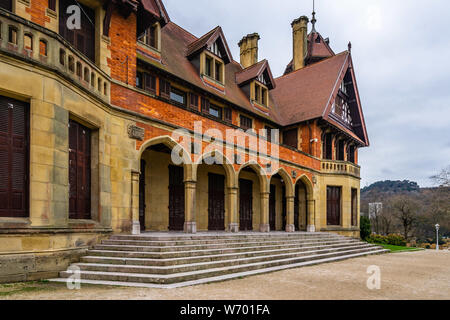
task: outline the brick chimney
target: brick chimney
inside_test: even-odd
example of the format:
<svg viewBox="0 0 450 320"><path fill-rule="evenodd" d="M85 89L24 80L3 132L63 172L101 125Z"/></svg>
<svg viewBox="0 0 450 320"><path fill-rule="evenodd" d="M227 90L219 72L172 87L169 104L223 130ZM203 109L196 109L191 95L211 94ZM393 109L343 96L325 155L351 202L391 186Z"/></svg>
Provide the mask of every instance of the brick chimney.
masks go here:
<svg viewBox="0 0 450 320"><path fill-rule="evenodd" d="M241 41L238 44L240 48L240 62L243 68L250 67L258 62L258 41L260 37L258 33L253 33L243 37Z"/></svg>
<svg viewBox="0 0 450 320"><path fill-rule="evenodd" d="M307 52L307 25L309 21L308 17L302 15L301 17L293 21L291 25L293 30L293 71L303 68L305 65L305 60Z"/></svg>

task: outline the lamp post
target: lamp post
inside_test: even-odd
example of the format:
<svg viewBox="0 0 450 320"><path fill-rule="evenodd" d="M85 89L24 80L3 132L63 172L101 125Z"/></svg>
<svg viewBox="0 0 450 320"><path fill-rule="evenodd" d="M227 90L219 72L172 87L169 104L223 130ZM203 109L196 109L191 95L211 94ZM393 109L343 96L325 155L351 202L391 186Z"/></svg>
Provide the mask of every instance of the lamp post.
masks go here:
<svg viewBox="0 0 450 320"><path fill-rule="evenodd" d="M439 251L439 229L440 225L438 224L435 225L436 231L437 242L436 245L436 250Z"/></svg>

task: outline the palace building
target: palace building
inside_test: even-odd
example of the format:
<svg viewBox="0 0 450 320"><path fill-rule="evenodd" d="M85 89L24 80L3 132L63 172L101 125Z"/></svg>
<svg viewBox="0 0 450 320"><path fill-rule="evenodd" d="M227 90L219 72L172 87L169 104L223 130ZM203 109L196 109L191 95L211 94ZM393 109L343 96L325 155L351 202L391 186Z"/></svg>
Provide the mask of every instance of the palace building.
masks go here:
<svg viewBox="0 0 450 320"><path fill-rule="evenodd" d="M304 15L292 22L292 48L292 61L286 61L285 73L276 77L271 72L269 60L259 59L258 43L261 37L256 33L245 35L239 43L240 57L233 57L221 26L196 36L171 21L162 0L0 0L0 282L43 278L77 260L87 249L111 234L135 234L154 231L191 233L213 231L236 233L245 231L268 232L331 232L359 239L360 167L358 163L358 150L369 145L356 79L350 44L348 51L337 53L332 50L329 39L317 32L314 12L311 21ZM241 146L237 142L211 137L209 133L225 133L232 128L246 137L267 140L267 150L255 150L252 145ZM183 143L174 132L184 129L193 142ZM203 126L203 136L196 135L196 122ZM173 160L173 149L182 158L181 164ZM73 28L68 21L78 20L82 28ZM222 160L210 163L211 158Z"/></svg>

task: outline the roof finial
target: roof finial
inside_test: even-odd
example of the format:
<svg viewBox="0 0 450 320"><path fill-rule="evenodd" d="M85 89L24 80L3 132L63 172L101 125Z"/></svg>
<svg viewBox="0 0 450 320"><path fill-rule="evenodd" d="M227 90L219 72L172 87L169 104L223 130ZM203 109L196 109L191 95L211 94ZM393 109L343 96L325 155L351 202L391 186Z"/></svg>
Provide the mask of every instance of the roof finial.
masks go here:
<svg viewBox="0 0 450 320"><path fill-rule="evenodd" d="M316 34L315 24L317 20L316 21L315 14L316 14L315 9L315 0L313 0L313 5L312 20L311 19L312 26L312 32L315 32Z"/></svg>

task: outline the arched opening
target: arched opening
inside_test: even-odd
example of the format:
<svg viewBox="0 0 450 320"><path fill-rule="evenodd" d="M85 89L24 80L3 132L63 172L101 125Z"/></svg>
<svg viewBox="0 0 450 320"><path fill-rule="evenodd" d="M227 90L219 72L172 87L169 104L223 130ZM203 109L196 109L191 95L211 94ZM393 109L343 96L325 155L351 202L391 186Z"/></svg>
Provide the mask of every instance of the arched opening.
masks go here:
<svg viewBox="0 0 450 320"><path fill-rule="evenodd" d="M290 177L284 169L281 169L271 177L270 184L269 209L269 222L271 231L282 231L286 230L287 218L287 196L292 195L293 191L293 185Z"/></svg>
<svg viewBox="0 0 450 320"><path fill-rule="evenodd" d="M202 231L225 231L231 222L230 209L230 198L229 190L232 186L234 182L234 170L231 164L219 151L203 155L196 165L196 214L197 230Z"/></svg>
<svg viewBox="0 0 450 320"><path fill-rule="evenodd" d="M238 191L238 205L239 227L239 231L248 231L259 230L263 220L262 216L263 214L261 199L261 192L268 192L268 183L264 180L265 178L262 173L262 168L256 163L254 164L245 164L240 170L237 179Z"/></svg>
<svg viewBox="0 0 450 320"><path fill-rule="evenodd" d="M140 165L139 194L139 218L141 230L150 231L183 231L185 220L185 187L186 165L180 165L177 161L173 162L172 157L172 150L177 145L175 141L160 139L148 143L141 148Z"/></svg>
<svg viewBox="0 0 450 320"><path fill-rule="evenodd" d="M301 231L309 231L307 226L310 226L311 220L311 216L312 212L310 212L311 208L309 205L309 201L312 201L312 191L310 183L306 176L302 176L301 178L296 181L294 192L294 221L295 229Z"/></svg>

